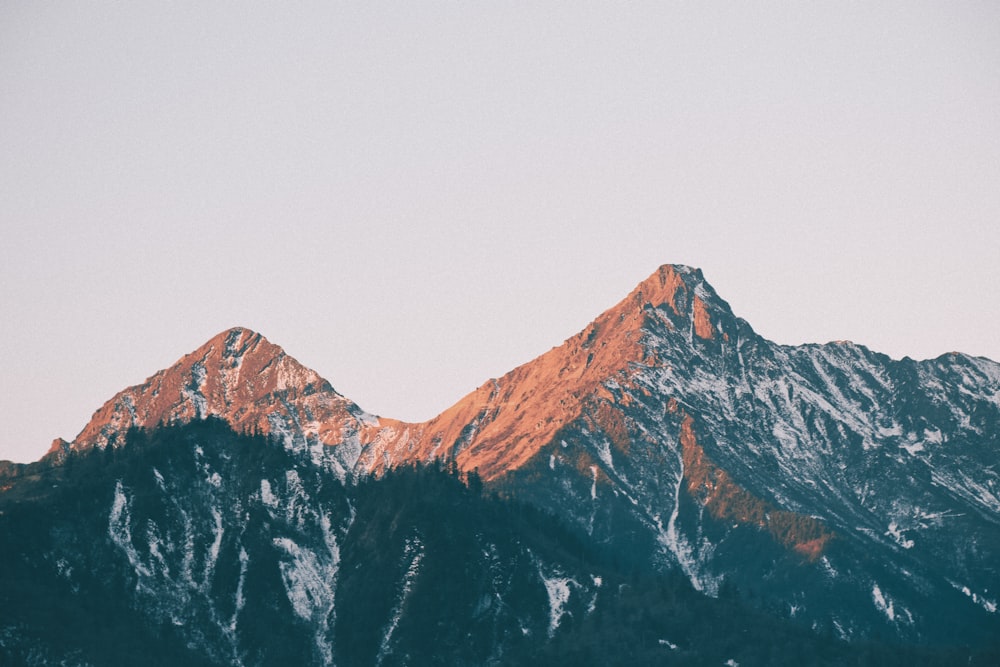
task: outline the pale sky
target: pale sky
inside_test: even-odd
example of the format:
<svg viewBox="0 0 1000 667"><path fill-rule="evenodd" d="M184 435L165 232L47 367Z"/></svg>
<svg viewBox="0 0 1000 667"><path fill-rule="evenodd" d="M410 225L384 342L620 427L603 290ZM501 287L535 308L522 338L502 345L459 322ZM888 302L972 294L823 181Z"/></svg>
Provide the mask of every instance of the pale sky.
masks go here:
<svg viewBox="0 0 1000 667"><path fill-rule="evenodd" d="M293 3L3 2L0 16L0 459L35 460L56 436L72 439L106 399L168 365L231 325L253 327L371 413L408 420L429 419L487 380L535 357L574 334L665 262L697 265L734 311L770 340L790 344L849 339L895 357L929 358L953 350L1000 359L1000 2L813 3Z"/></svg>

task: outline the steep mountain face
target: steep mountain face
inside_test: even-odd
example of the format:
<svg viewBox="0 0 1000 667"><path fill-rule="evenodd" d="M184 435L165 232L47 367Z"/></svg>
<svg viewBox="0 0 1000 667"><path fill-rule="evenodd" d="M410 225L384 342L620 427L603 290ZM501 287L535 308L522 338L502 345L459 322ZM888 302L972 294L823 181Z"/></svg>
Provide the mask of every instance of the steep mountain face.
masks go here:
<svg viewBox="0 0 1000 667"><path fill-rule="evenodd" d="M565 521L601 562L635 572L675 573L708 598L738 593L760 609L825 636L856 641L878 637L910 643L983 646L1000 637L1000 472L1000 364L955 353L931 361L893 360L851 343L786 347L767 341L733 313L696 269L665 265L580 333L541 357L487 383L429 422L414 425L369 415L255 332L234 328L103 406L73 443L58 443L44 462L0 471L0 505L48 497L47 475L61 476L80 456L117 456L130 430L217 418L236 431L274 438L295 461L296 480L314 479L310 487L288 481L289 462L264 470L241 491L218 491L244 473L221 448L212 467L176 473L178 488L150 471L156 489L121 482L97 514L122 562L117 581L135 585L133 606L172 610L152 617L177 628L215 664L232 664L254 653L225 632L237 620L243 549L252 563L268 563L273 572L254 617L305 624L315 664L329 664L352 642L329 597L355 575L340 564L347 536L363 529L358 501L349 490L415 464L443 461L499 493L551 513ZM500 541L521 544L498 571L510 581L540 574L550 600L574 600L576 622L590 618L588 601L613 571L575 570L559 555L546 566L521 537L508 535ZM371 612L372 624L387 623L415 584L401 572L424 562L428 525L392 539L393 574L376 574L391 609ZM523 619L556 612L503 600L501 616L490 616L495 638L457 661L478 664L529 649L515 640L514 626L554 639ZM218 548L229 555L228 602L219 601L215 570L190 570ZM255 554L232 536L246 532L250 515L259 515L270 529L254 529L270 555ZM393 662L372 638L348 664ZM166 494L155 514L137 521L140 497ZM373 527L361 541L372 555L383 546ZM183 633L201 626L214 628L203 642ZM472 587L488 599L497 599L484 585L483 573ZM489 554L488 544L469 545L470 554ZM190 505L167 508L180 493Z"/></svg>

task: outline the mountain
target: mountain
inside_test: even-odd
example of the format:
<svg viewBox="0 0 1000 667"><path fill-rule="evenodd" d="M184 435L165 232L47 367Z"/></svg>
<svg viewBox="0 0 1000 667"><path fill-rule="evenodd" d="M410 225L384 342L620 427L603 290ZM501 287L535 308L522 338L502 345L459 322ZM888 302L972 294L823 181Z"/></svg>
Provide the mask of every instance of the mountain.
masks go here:
<svg viewBox="0 0 1000 667"><path fill-rule="evenodd" d="M283 436L291 447L310 448L316 461L331 465L342 475L353 468L361 447L361 437L377 420L335 391L329 383L259 334L243 328L234 328L219 334L169 368L158 372L141 384L123 390L102 406L71 444L56 440L49 454L57 456L68 450L82 451L112 446L131 428L151 428L166 424L190 422L212 416L221 418L236 430Z"/></svg>
<svg viewBox="0 0 1000 667"><path fill-rule="evenodd" d="M58 441L42 463L0 468L0 512L17 517L31 507L66 513L59 487L79 488L81 469L105 494L85 521L105 544L99 563L118 559L115 574L91 585L129 591L119 603L175 628L208 664L266 664L267 650L251 651L245 623L272 615L275 628L294 621L308 626L308 659L318 664L392 662L394 630L384 651L369 641L352 657L342 630L364 608L372 620L360 634L430 612L407 599L455 543L432 558L427 536L438 521L482 540L483 519L452 525L452 506L409 513L399 495L393 512L422 527L400 533L396 519L361 519L359 494L416 466L442 467L490 493L477 512L511 515L497 506L514 502L553 517L566 537L544 547L529 538L539 530L514 521L501 539L462 546L470 554L454 584L499 604L490 633L480 625L463 630L481 639L481 653L449 654L451 663L512 662L515 654L585 642L581 629L606 613L607 590L594 582L635 576L681 578L685 605L714 604L747 619L771 618L773 632L834 662L879 654L879 645L947 647L941 663L976 656L1000 638L997 602L1000 583L1000 364L954 352L930 361L894 360L848 342L790 347L768 342L734 314L695 268L666 265L566 343L484 385L427 423L413 424L369 415L263 337L242 328L224 332L172 366L109 400L71 444ZM341 589L354 575L341 564L345 547L361 529L366 556L356 563L387 603L368 610L362 596L337 613ZM188 433L184 444L148 444L157 434L196 426L207 418L231 435L214 434L214 464L199 463L210 449ZM243 563L265 563L260 601L269 611L239 608ZM19 554L71 565L75 549L37 538ZM175 473L139 462L153 450L189 457ZM534 581L518 604L483 581ZM691 661L707 659L710 644L689 627L683 632ZM235 450L257 447L272 463L247 472ZM502 542L521 555L498 566L488 555ZM389 553L392 573L366 567L380 553ZM255 556L236 535L251 535L268 549ZM625 609L640 603L620 590L609 605ZM140 521L137 504L161 495L160 504ZM515 617L537 642L515 642ZM550 620L545 632L521 622L533 616ZM764 660L744 636L744 660ZM450 604L451 594L438 600L450 613L468 615ZM47 575L77 586L58 566ZM239 438L261 439L276 446L248 445ZM213 628L203 641L190 628ZM652 650L682 643L667 637ZM398 645L419 653L413 638ZM454 620L445 615L432 635ZM0 626L19 627L16 614ZM230 596L220 609L219 586ZM330 489L337 500L317 500Z"/></svg>
<svg viewBox="0 0 1000 667"><path fill-rule="evenodd" d="M561 514L597 542L634 557L683 571L695 588L714 595L726 581L815 628L847 638L893 636L914 642L982 641L998 635L997 609L1000 549L1000 364L955 353L926 362L895 361L848 342L790 347L768 342L734 314L696 269L665 265L579 334L535 360L482 387L433 420L383 448L363 451L361 461L369 466L445 455L514 495Z"/></svg>
<svg viewBox="0 0 1000 667"><path fill-rule="evenodd" d="M562 514L602 544L635 535L619 548L684 571L695 588L714 595L724 581L752 592L815 627L846 637L894 635L912 640L977 640L996 635L1000 553L1000 365L955 353L927 362L895 361L848 342L787 348L763 339L733 313L696 270L666 265L637 287L632 294L562 346L484 386L428 424L410 447L420 456L451 455L465 469L475 468L519 496Z"/></svg>

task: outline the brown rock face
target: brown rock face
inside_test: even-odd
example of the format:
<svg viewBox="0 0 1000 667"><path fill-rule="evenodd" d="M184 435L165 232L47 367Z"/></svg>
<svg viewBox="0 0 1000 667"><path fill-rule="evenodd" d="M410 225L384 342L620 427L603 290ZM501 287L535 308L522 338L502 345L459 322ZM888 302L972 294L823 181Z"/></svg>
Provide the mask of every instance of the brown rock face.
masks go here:
<svg viewBox="0 0 1000 667"><path fill-rule="evenodd" d="M703 301L696 294L693 299L693 315L694 331L696 335L703 339L713 339L714 332L709 314Z"/></svg>
<svg viewBox="0 0 1000 667"><path fill-rule="evenodd" d="M734 482L727 472L714 463L705 453L696 438L693 418L685 415L680 434L686 487L689 494L698 501L716 518L756 527L769 533L778 542L812 561L818 559L833 536L820 521L812 517L781 510L747 491Z"/></svg>

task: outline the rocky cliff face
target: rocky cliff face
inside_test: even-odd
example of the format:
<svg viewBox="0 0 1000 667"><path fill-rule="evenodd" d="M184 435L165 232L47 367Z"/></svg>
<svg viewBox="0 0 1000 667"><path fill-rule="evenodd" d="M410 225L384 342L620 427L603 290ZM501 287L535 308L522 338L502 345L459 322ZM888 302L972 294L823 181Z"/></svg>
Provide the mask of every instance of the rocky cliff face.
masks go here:
<svg viewBox="0 0 1000 667"><path fill-rule="evenodd" d="M73 461L72 452L116 451L129 429L218 418L239 432L269 435L320 471L348 484L413 464L447 461L459 472L475 472L492 489L557 515L606 557L631 567L678 573L696 590L713 597L737 589L764 608L828 636L852 639L890 637L909 642L982 644L1000 635L997 610L1000 569L1000 364L955 353L930 361L893 360L848 342L788 347L768 342L737 316L695 269L665 265L580 333L540 357L484 385L428 423L412 424L370 416L260 335L239 328L224 332L140 386L128 388L103 406L75 440L54 448L50 461ZM138 580L153 585L165 577L153 550L134 563L128 548L135 535L119 544ZM322 513L307 499L301 507L313 507L316 548L345 536L347 527L323 527ZM238 519L223 513L200 531L208 540L217 524L232 534ZM110 526L130 503L125 487L107 508ZM335 567L317 590L303 589L313 605L339 576ZM333 554L315 555L294 560L319 569ZM8 471L3 493L18 494L16 471ZM283 580L289 595L304 583L294 577ZM289 501L284 491L273 496L277 507ZM179 533L161 544L188 540ZM184 565L163 563L173 574Z"/></svg>

